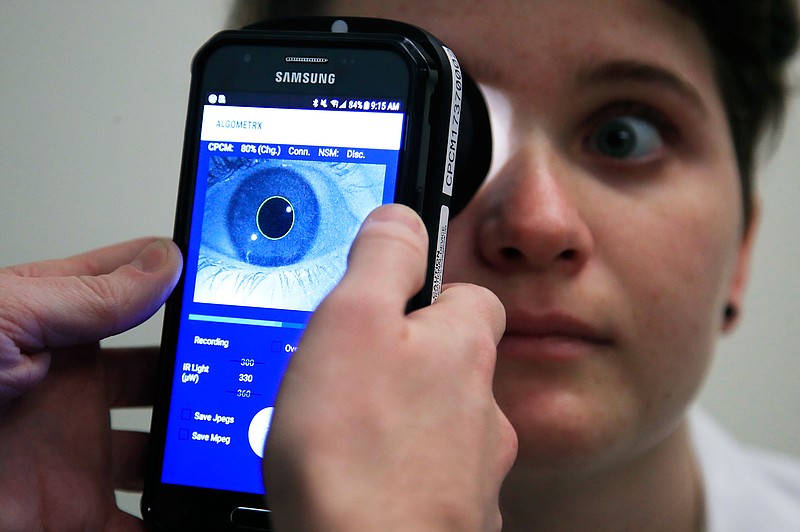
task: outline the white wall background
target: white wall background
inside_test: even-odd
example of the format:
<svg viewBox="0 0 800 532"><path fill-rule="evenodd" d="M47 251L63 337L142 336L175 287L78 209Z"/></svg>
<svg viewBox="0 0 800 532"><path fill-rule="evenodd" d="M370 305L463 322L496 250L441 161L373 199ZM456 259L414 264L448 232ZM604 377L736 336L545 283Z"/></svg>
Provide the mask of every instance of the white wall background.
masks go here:
<svg viewBox="0 0 800 532"><path fill-rule="evenodd" d="M198 47L214 32L224 27L230 0L150 0L134 2L90 0L3 0L0 4L0 229L0 266L62 256L146 234L171 235L191 58ZM700 402L740 438L800 455L800 174L800 96L794 97L783 141L760 175L764 212L749 295L740 329L720 344L718 360ZM117 345L157 344L161 314L143 326L108 342ZM145 411L115 416L117 425L145 429L148 423ZM800 62L794 62L793 77L800 88Z"/></svg>

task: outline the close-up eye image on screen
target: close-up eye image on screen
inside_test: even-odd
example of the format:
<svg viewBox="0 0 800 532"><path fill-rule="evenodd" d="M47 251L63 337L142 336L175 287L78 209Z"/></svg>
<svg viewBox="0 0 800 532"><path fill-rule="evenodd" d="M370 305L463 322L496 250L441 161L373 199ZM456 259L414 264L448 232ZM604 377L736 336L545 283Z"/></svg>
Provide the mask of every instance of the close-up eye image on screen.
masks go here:
<svg viewBox="0 0 800 532"><path fill-rule="evenodd" d="M386 165L280 159L259 159L215 156L210 158L194 297L194 302L203 303L312 311L343 275L350 244L367 214L382 203Z"/></svg>

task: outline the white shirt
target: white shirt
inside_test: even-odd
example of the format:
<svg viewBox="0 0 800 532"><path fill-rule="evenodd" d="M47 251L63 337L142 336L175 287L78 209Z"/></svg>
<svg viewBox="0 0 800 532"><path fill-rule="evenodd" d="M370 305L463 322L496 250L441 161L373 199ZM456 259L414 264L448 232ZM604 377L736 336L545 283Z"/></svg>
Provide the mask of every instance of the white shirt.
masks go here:
<svg viewBox="0 0 800 532"><path fill-rule="evenodd" d="M706 532L800 532L800 460L795 458L738 443L702 411L695 409L691 412L690 421L695 448L699 461L705 489Z"/></svg>

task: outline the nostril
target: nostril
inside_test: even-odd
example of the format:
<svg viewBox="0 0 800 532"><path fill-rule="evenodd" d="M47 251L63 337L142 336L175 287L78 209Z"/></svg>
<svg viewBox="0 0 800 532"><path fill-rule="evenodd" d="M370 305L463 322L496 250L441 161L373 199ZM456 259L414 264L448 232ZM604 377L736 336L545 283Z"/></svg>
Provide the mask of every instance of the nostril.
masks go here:
<svg viewBox="0 0 800 532"><path fill-rule="evenodd" d="M510 260L517 260L522 258L523 254L519 249L512 247L504 247L500 249L500 255L504 258Z"/></svg>
<svg viewBox="0 0 800 532"><path fill-rule="evenodd" d="M559 254L559 258L565 260L569 261L573 260L576 256L577 254L575 250L573 249L568 249L563 251Z"/></svg>
<svg viewBox="0 0 800 532"><path fill-rule="evenodd" d="M525 257L522 251L515 247L504 247L499 250L500 256L507 260L517 261ZM558 254L558 259L568 261L574 260L577 256L577 251L573 249L567 249Z"/></svg>

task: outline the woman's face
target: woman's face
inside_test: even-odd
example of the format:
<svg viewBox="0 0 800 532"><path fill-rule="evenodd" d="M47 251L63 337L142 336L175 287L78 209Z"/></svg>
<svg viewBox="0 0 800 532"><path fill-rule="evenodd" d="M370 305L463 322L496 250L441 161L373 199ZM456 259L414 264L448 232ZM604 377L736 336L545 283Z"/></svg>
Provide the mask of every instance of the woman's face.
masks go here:
<svg viewBox="0 0 800 532"><path fill-rule="evenodd" d="M506 307L509 327L499 347L495 385L497 400L521 438L519 467L594 470L652 448L674 431L702 381L728 301L739 302L746 275L748 238L743 238L741 199L735 159L708 49L699 28L665 2L634 0L469 0L383 1L336 1L335 13L379 16L408 21L428 29L454 49L462 64L483 87L491 113L495 146L491 173L468 207L451 224L446 261L446 280L476 283L494 290Z"/></svg>

